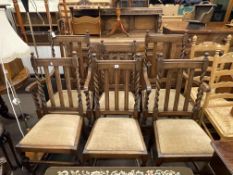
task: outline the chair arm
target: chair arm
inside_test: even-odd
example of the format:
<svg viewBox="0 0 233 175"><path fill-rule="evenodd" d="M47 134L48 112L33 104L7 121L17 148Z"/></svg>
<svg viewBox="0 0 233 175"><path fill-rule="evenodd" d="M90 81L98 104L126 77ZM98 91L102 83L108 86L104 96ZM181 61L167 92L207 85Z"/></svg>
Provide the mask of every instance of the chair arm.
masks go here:
<svg viewBox="0 0 233 175"><path fill-rule="evenodd" d="M33 93L31 92L37 90L38 85L37 81L35 81L31 83L27 86L26 85L25 91L31 93Z"/></svg>
<svg viewBox="0 0 233 175"><path fill-rule="evenodd" d="M146 89L149 93L150 92L152 88L149 80L146 66L144 64L143 71L143 77L146 85Z"/></svg>
<svg viewBox="0 0 233 175"><path fill-rule="evenodd" d="M89 66L87 75L84 85L84 92L90 91L89 90L89 88L92 75L92 70Z"/></svg>
<svg viewBox="0 0 233 175"><path fill-rule="evenodd" d="M35 91L37 89L38 83L39 82L35 81L31 83L25 88L26 93L27 92L32 92L34 90ZM41 85L42 84L46 83L46 79L44 78L43 77L40 81ZM50 78L55 74L55 70L53 69L50 74L49 73Z"/></svg>

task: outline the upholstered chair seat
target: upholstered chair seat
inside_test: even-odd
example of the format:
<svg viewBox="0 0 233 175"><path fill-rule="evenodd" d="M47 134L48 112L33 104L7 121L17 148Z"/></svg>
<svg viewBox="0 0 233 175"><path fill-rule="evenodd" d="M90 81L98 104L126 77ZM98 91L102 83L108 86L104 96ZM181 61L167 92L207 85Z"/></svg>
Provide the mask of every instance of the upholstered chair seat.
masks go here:
<svg viewBox="0 0 233 175"><path fill-rule="evenodd" d="M164 89L160 89L159 96L158 106L158 110L161 112L164 111L164 104L166 90ZM148 111L150 114L151 112L152 114L155 101L155 96L156 90L154 89L153 88L149 96ZM176 90L174 89L170 89L170 94L169 98L168 111L173 111L174 102L176 93ZM185 98L182 94L180 94L178 107L178 111L182 111L184 106ZM193 103L189 103L188 112L192 112L193 105L191 104ZM143 95L144 97L145 92L144 90ZM142 99L144 100L145 98L143 97ZM144 106L143 108L145 108ZM144 102L143 103L144 105Z"/></svg>
<svg viewBox="0 0 233 175"><path fill-rule="evenodd" d="M125 92L123 91L119 91L119 111L123 111L126 109L124 108L125 102ZM133 111L134 109L135 98L132 92L129 92L128 97L128 109L129 111ZM115 109L115 92L113 91L109 91L109 98L111 102L109 104L109 109L110 111L114 111ZM99 101L100 105L100 111L104 111L106 109L105 106L105 94L104 92L101 96Z"/></svg>
<svg viewBox="0 0 233 175"><path fill-rule="evenodd" d="M77 90L71 90L73 103L73 107L76 108L78 107ZM87 109L86 96L83 90L81 90L81 95L83 107L83 111L85 114ZM62 90L64 102L64 106L67 107L69 107L69 101L68 94L67 90ZM54 98L55 106L57 107L61 107L60 101L59 94L57 91L55 94L54 92ZM92 106L92 94L93 94L90 90L89 94L91 106ZM52 107L51 104L51 100L47 101L47 107Z"/></svg>
<svg viewBox="0 0 233 175"><path fill-rule="evenodd" d="M19 143L16 147L24 149L24 151L27 151L27 147L31 152L33 149L37 150L49 152L50 149L54 153L56 152L59 153L59 150L77 150L77 146L79 141L83 120L79 115L53 114L47 114L39 120L36 124L25 136Z"/></svg>
<svg viewBox="0 0 233 175"><path fill-rule="evenodd" d="M146 155L147 153L146 147L143 138L138 122L138 121L132 118L114 117L115 118L108 117L110 118L99 118L96 122L94 126L87 142L84 149L84 154L99 154L103 155L114 154L118 154L120 155L125 154Z"/></svg>
<svg viewBox="0 0 233 175"><path fill-rule="evenodd" d="M207 157L211 157L214 151L210 144L211 140L208 136L203 130L194 120L190 119L160 119L154 122L154 127L157 145L160 149L158 150L160 150L159 154L166 156L170 156L175 155L179 157L197 157L201 155Z"/></svg>
<svg viewBox="0 0 233 175"><path fill-rule="evenodd" d="M216 107L216 106L214 107L209 107L205 108L205 112L206 116L211 123L217 131L221 138L227 138L225 139L233 138L233 117L231 114L231 112L232 106L222 106ZM213 99L212 101L214 101Z"/></svg>
<svg viewBox="0 0 233 175"><path fill-rule="evenodd" d="M212 106L216 106L223 105L228 103L227 100L226 100L222 98L217 98L219 99L211 100L209 102L210 104L208 105ZM194 87L191 89L191 93L190 95L192 100L195 101L197 96L198 91L198 87ZM206 96L206 92L205 94L204 92L203 97L201 101L201 106L205 105L204 104L204 103Z"/></svg>

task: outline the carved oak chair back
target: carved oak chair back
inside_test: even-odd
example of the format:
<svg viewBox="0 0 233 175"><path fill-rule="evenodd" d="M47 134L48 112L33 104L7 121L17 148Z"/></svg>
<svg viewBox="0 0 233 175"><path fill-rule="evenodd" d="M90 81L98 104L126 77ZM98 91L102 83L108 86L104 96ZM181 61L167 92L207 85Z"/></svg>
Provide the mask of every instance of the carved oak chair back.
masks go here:
<svg viewBox="0 0 233 175"><path fill-rule="evenodd" d="M139 109L140 101L139 91L140 85L140 81L142 69L142 61L140 56L136 56L135 60L97 60L94 54L93 63L94 75L93 79L94 83L94 92L95 94L94 103L97 116L111 114L122 114L133 115L137 116L137 113ZM102 85L103 93L100 90ZM99 81L102 79L104 81ZM112 79L114 81L109 81Z"/></svg>
<svg viewBox="0 0 233 175"><path fill-rule="evenodd" d="M85 99L84 95L81 91L80 77L79 68L79 61L76 52L73 52L73 57L60 58L37 59L32 55L31 61L37 81L37 86L35 86L35 83L29 87L33 93L34 101L35 99L38 114L41 116L45 115L46 113L57 112L62 112L66 111L66 113L75 113L73 112L80 113L82 116L84 112L83 109L83 102L86 104L82 99ZM75 70L75 77L72 77L70 73L70 69ZM72 84L75 84L75 90L72 89ZM43 76L39 75L39 71L42 71ZM48 94L48 99L45 98L45 94Z"/></svg>
<svg viewBox="0 0 233 175"><path fill-rule="evenodd" d="M131 60L135 59L136 53L139 53L139 47L136 42L136 41L131 42L133 43L119 43L115 42L111 43L104 43L103 39L100 43L99 43L94 47L93 48L93 52L95 52L98 60ZM120 83L124 82L124 75L121 75L120 78ZM110 77L114 76L113 73L113 71L109 71ZM114 82L113 81L113 79L109 79L110 83ZM130 83L132 83L131 81Z"/></svg>
<svg viewBox="0 0 233 175"><path fill-rule="evenodd" d="M157 70L156 71L157 65L156 61L157 59L157 54L161 52L162 52L165 58L168 59L184 58L185 54L185 39L184 35L180 34L152 34L148 32L147 33L145 39L145 52L147 64L149 65L149 77L155 78ZM177 49L180 48L181 48L181 50Z"/></svg>
<svg viewBox="0 0 233 175"><path fill-rule="evenodd" d="M129 43L123 44L125 43L104 43L103 39L101 42L97 44L96 49L97 58L100 60L104 60L108 59L115 60L129 60L133 59L136 54L138 51L138 46L136 42L137 41L132 41L134 42L127 44Z"/></svg>
<svg viewBox="0 0 233 175"><path fill-rule="evenodd" d="M90 39L89 34L85 34L87 35L58 35L54 37L51 37L52 53L53 57L55 57L55 50L54 46L57 46L57 44L60 48L61 57L70 57L72 56L72 52L75 51L77 52L79 59L79 64L83 66L80 66L80 77L82 81L84 81L86 76L86 72L88 65L90 62L90 58L89 56L91 52L90 47ZM72 74L76 74L73 72L72 70Z"/></svg>
<svg viewBox="0 0 233 175"><path fill-rule="evenodd" d="M193 118L197 117L198 112L200 109L200 102L202 98L203 93L203 89L199 87L201 87L208 63L208 57L206 54L204 60L198 60L176 59L163 59L161 54L159 59L158 57L158 66L157 64L158 74L156 80L156 87L154 107L154 117L157 118L160 116L188 116ZM193 87L195 69L201 69L202 73L200 77L200 82L197 96L196 101L192 105L190 96L192 85Z"/></svg>

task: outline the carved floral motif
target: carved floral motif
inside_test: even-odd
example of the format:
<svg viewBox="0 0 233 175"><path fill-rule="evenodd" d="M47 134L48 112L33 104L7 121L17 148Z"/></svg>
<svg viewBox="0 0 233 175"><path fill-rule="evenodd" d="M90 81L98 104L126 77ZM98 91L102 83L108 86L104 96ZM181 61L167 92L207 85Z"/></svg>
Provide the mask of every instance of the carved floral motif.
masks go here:
<svg viewBox="0 0 233 175"><path fill-rule="evenodd" d="M95 171L81 170L69 170L57 171L57 175L181 175L180 172L176 172L172 170L162 170L156 169L158 170L148 170L145 172L138 170L133 170L129 171L119 170L112 171L106 170Z"/></svg>

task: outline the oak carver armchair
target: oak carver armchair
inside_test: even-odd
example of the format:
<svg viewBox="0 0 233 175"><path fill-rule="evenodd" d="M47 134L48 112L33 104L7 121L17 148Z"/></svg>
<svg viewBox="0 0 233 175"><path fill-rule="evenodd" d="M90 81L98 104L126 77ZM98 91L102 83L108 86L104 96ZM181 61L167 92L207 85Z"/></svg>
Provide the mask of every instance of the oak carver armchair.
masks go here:
<svg viewBox="0 0 233 175"><path fill-rule="evenodd" d="M217 132L221 139L232 139L233 137L233 132L232 128L233 120L231 112L233 105L232 98L233 100L233 95L232 91L228 92L224 91L218 91L218 89L223 88L233 88L233 80L227 80L221 79L221 77L226 76L231 76L232 78L233 72L233 53L229 52L221 56L220 57L218 53L214 56L213 61L213 63L210 76L209 85L209 91L205 93L207 94L203 103L204 119L202 120L202 124L211 137L211 135L210 131L206 125L205 119L211 123L214 128Z"/></svg>
<svg viewBox="0 0 233 175"><path fill-rule="evenodd" d="M147 105L144 109L152 112L154 119L153 125L155 138L155 143L157 152L156 159L156 165L158 166L165 162L175 161L177 162L182 161L209 160L212 156L213 150L210 144L211 140L198 124L199 116L200 103L203 91L201 87L204 74L205 74L208 62L206 56L205 60L172 59L163 59L162 54L158 58L158 64L157 69L158 71L156 81L156 90L152 89L153 94L148 93L145 97L145 105ZM198 68L202 69L201 82L198 90L198 94L196 102L191 104L190 94L191 88L193 84L194 70ZM188 81L186 93L182 93L185 91L185 81ZM185 72L189 74L186 76Z"/></svg>
<svg viewBox="0 0 233 175"><path fill-rule="evenodd" d="M85 160L96 159L112 159L121 158L142 160L141 164L145 164L147 156L147 151L138 121L138 115L140 111L140 101L139 88L143 63L139 55L138 54L134 60L97 60L94 53L92 66L90 69L90 76L92 73L95 92L94 99L94 111L96 120L86 144L83 153ZM91 80L87 78L87 82L83 88L88 89L88 85ZM113 72L113 76L110 76L110 72ZM103 86L102 93L100 86ZM121 77L120 75L125 75Z"/></svg>
<svg viewBox="0 0 233 175"><path fill-rule="evenodd" d="M79 63L77 55L74 51L73 53L73 57L65 58L36 59L32 54L31 62L35 73L36 81L29 85L28 90L32 93L38 113L40 117L39 121L31 129L19 142L16 146L17 150L21 153L25 167L31 168L30 164L46 163L67 165L68 164L76 164L78 160L77 150L79 146L79 142L83 125L84 109L84 104L89 104L88 97L86 102L84 102L82 97L79 73ZM67 154L72 155L74 159L73 162L64 162L47 160L51 154ZM76 77L71 77L69 71L72 67L76 73ZM71 87L71 83L75 83L76 93L72 93ZM59 101L56 101L54 92L55 88L58 91ZM39 152L42 157L33 158L28 156L38 154ZM45 96L46 91L49 95L49 101L46 101ZM43 75L39 74L38 70L42 70ZM67 91L67 96L62 92ZM63 70L65 79L63 76ZM68 101L66 106L66 100ZM55 83L52 82L53 79Z"/></svg>

